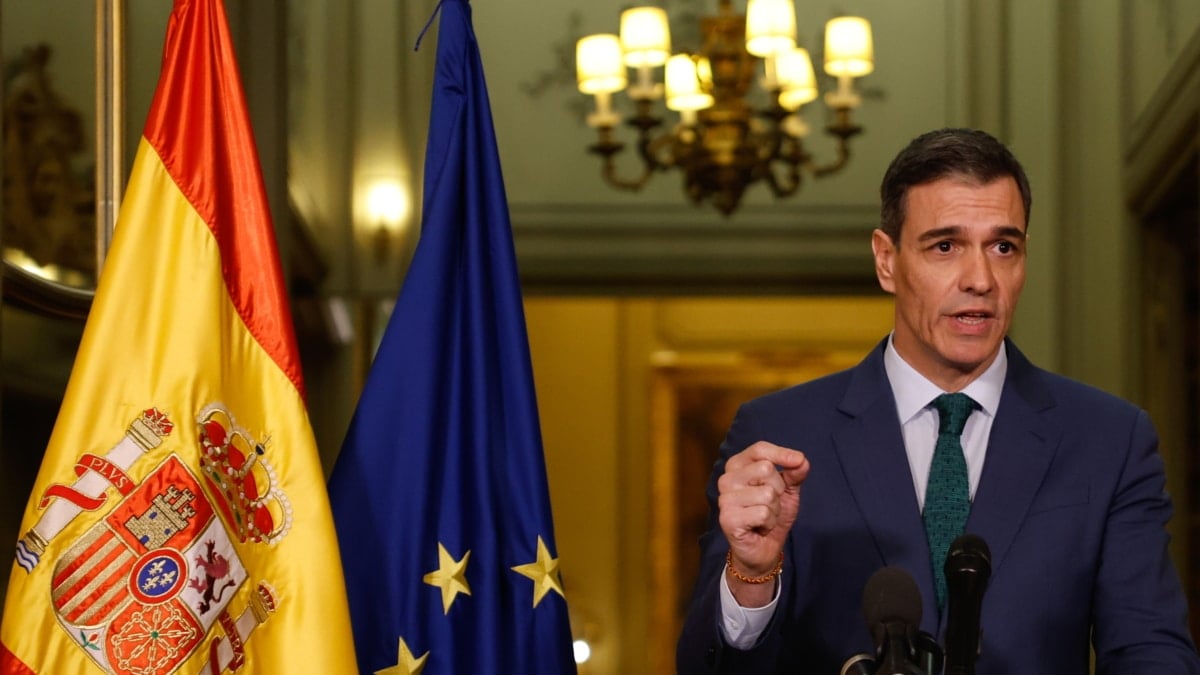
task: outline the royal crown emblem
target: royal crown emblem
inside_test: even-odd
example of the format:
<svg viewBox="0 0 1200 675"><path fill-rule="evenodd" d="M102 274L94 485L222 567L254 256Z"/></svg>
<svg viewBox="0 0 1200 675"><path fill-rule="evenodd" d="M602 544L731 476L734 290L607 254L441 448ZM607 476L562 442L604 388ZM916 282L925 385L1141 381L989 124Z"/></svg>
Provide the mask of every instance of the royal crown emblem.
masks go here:
<svg viewBox="0 0 1200 675"><path fill-rule="evenodd" d="M211 405L198 416L198 441L200 446L202 473L213 495L215 504L225 520L243 543L247 541L272 544L283 538L291 527L293 515L290 503L278 484L274 470L267 457L266 442L256 442L248 432L238 427L229 412Z"/></svg>

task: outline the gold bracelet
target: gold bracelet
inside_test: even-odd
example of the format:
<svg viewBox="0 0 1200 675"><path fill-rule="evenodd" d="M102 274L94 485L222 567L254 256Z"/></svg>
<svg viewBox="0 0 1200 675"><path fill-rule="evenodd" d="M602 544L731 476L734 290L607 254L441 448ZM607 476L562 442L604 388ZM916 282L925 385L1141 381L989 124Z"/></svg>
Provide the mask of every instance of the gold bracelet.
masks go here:
<svg viewBox="0 0 1200 675"><path fill-rule="evenodd" d="M728 550L726 557L726 568L733 577L742 582L756 585L766 583L773 580L781 574L783 567L784 556L781 550L776 566L771 571L764 575L759 577L747 577L736 570L733 564L732 554L732 550Z"/></svg>

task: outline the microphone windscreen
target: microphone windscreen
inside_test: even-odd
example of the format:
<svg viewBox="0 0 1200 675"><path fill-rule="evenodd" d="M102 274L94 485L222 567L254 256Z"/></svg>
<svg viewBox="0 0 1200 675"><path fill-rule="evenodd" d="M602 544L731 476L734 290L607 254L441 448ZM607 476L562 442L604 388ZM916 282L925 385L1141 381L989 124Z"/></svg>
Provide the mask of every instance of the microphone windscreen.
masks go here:
<svg viewBox="0 0 1200 675"><path fill-rule="evenodd" d="M967 533L959 536L952 543L948 550L945 567L945 571L948 577L956 570L965 570L980 572L986 575L990 573L990 549L984 540L977 535Z"/></svg>
<svg viewBox="0 0 1200 675"><path fill-rule="evenodd" d="M922 602L919 589L910 574L898 567L889 566L882 568L875 572L864 587L863 600L863 614L870 629L885 623L898 621L910 626L915 630L920 624L922 616Z"/></svg>

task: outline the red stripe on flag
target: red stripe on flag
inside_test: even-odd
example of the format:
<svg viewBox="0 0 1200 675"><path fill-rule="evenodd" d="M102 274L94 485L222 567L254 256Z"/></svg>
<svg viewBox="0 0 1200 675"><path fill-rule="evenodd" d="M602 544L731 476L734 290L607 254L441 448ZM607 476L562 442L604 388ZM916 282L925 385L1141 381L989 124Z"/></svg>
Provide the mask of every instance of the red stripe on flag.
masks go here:
<svg viewBox="0 0 1200 675"><path fill-rule="evenodd" d="M90 573L60 595L54 601L55 606L61 610L72 604L77 602L74 609L64 614L64 618L71 623L91 623L82 621L85 617L104 614L114 608L124 600L127 594L121 593L113 600L100 607L91 606L115 584L124 584L136 561L132 554L122 546L94 565ZM76 601L76 596L93 583L97 584L90 593L80 600Z"/></svg>
<svg viewBox="0 0 1200 675"><path fill-rule="evenodd" d="M124 603L129 594L120 592L102 606L94 604L115 585L127 583L127 579L134 566L135 560L131 555L123 559L106 560L101 570L108 572L102 577L95 577L100 580L95 589L78 604L75 609L63 616L71 624L81 624L88 625L96 623L95 618L104 616L106 620L113 618L106 615ZM109 569L108 566L114 562L120 563L118 567ZM67 603L55 603L62 607Z"/></svg>
<svg viewBox="0 0 1200 675"><path fill-rule="evenodd" d="M21 661L0 641L0 675L36 675L35 671L28 667Z"/></svg>
<svg viewBox="0 0 1200 675"><path fill-rule="evenodd" d="M291 380L303 397L305 393L293 327L256 150L222 3L177 0L169 21L162 71L143 134L156 150L174 181L213 233L221 253L223 278L234 305L253 336Z"/></svg>
<svg viewBox="0 0 1200 675"><path fill-rule="evenodd" d="M107 544L116 539L116 535L110 531L101 535L86 548L77 555L71 563L62 568L59 573L52 578L51 584L52 588L57 588L63 584L75 571L84 566L95 553ZM123 546L118 548L119 551Z"/></svg>

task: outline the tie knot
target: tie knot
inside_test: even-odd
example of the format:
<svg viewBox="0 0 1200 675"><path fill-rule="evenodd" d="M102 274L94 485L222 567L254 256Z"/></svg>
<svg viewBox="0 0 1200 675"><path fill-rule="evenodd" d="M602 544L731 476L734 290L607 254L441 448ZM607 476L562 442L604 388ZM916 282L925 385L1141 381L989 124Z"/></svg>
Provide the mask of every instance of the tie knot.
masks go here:
<svg viewBox="0 0 1200 675"><path fill-rule="evenodd" d="M960 393L943 394L934 399L933 403L939 413L939 435L949 434L956 437L961 435L967 419L972 411L979 408L978 404L966 394Z"/></svg>

